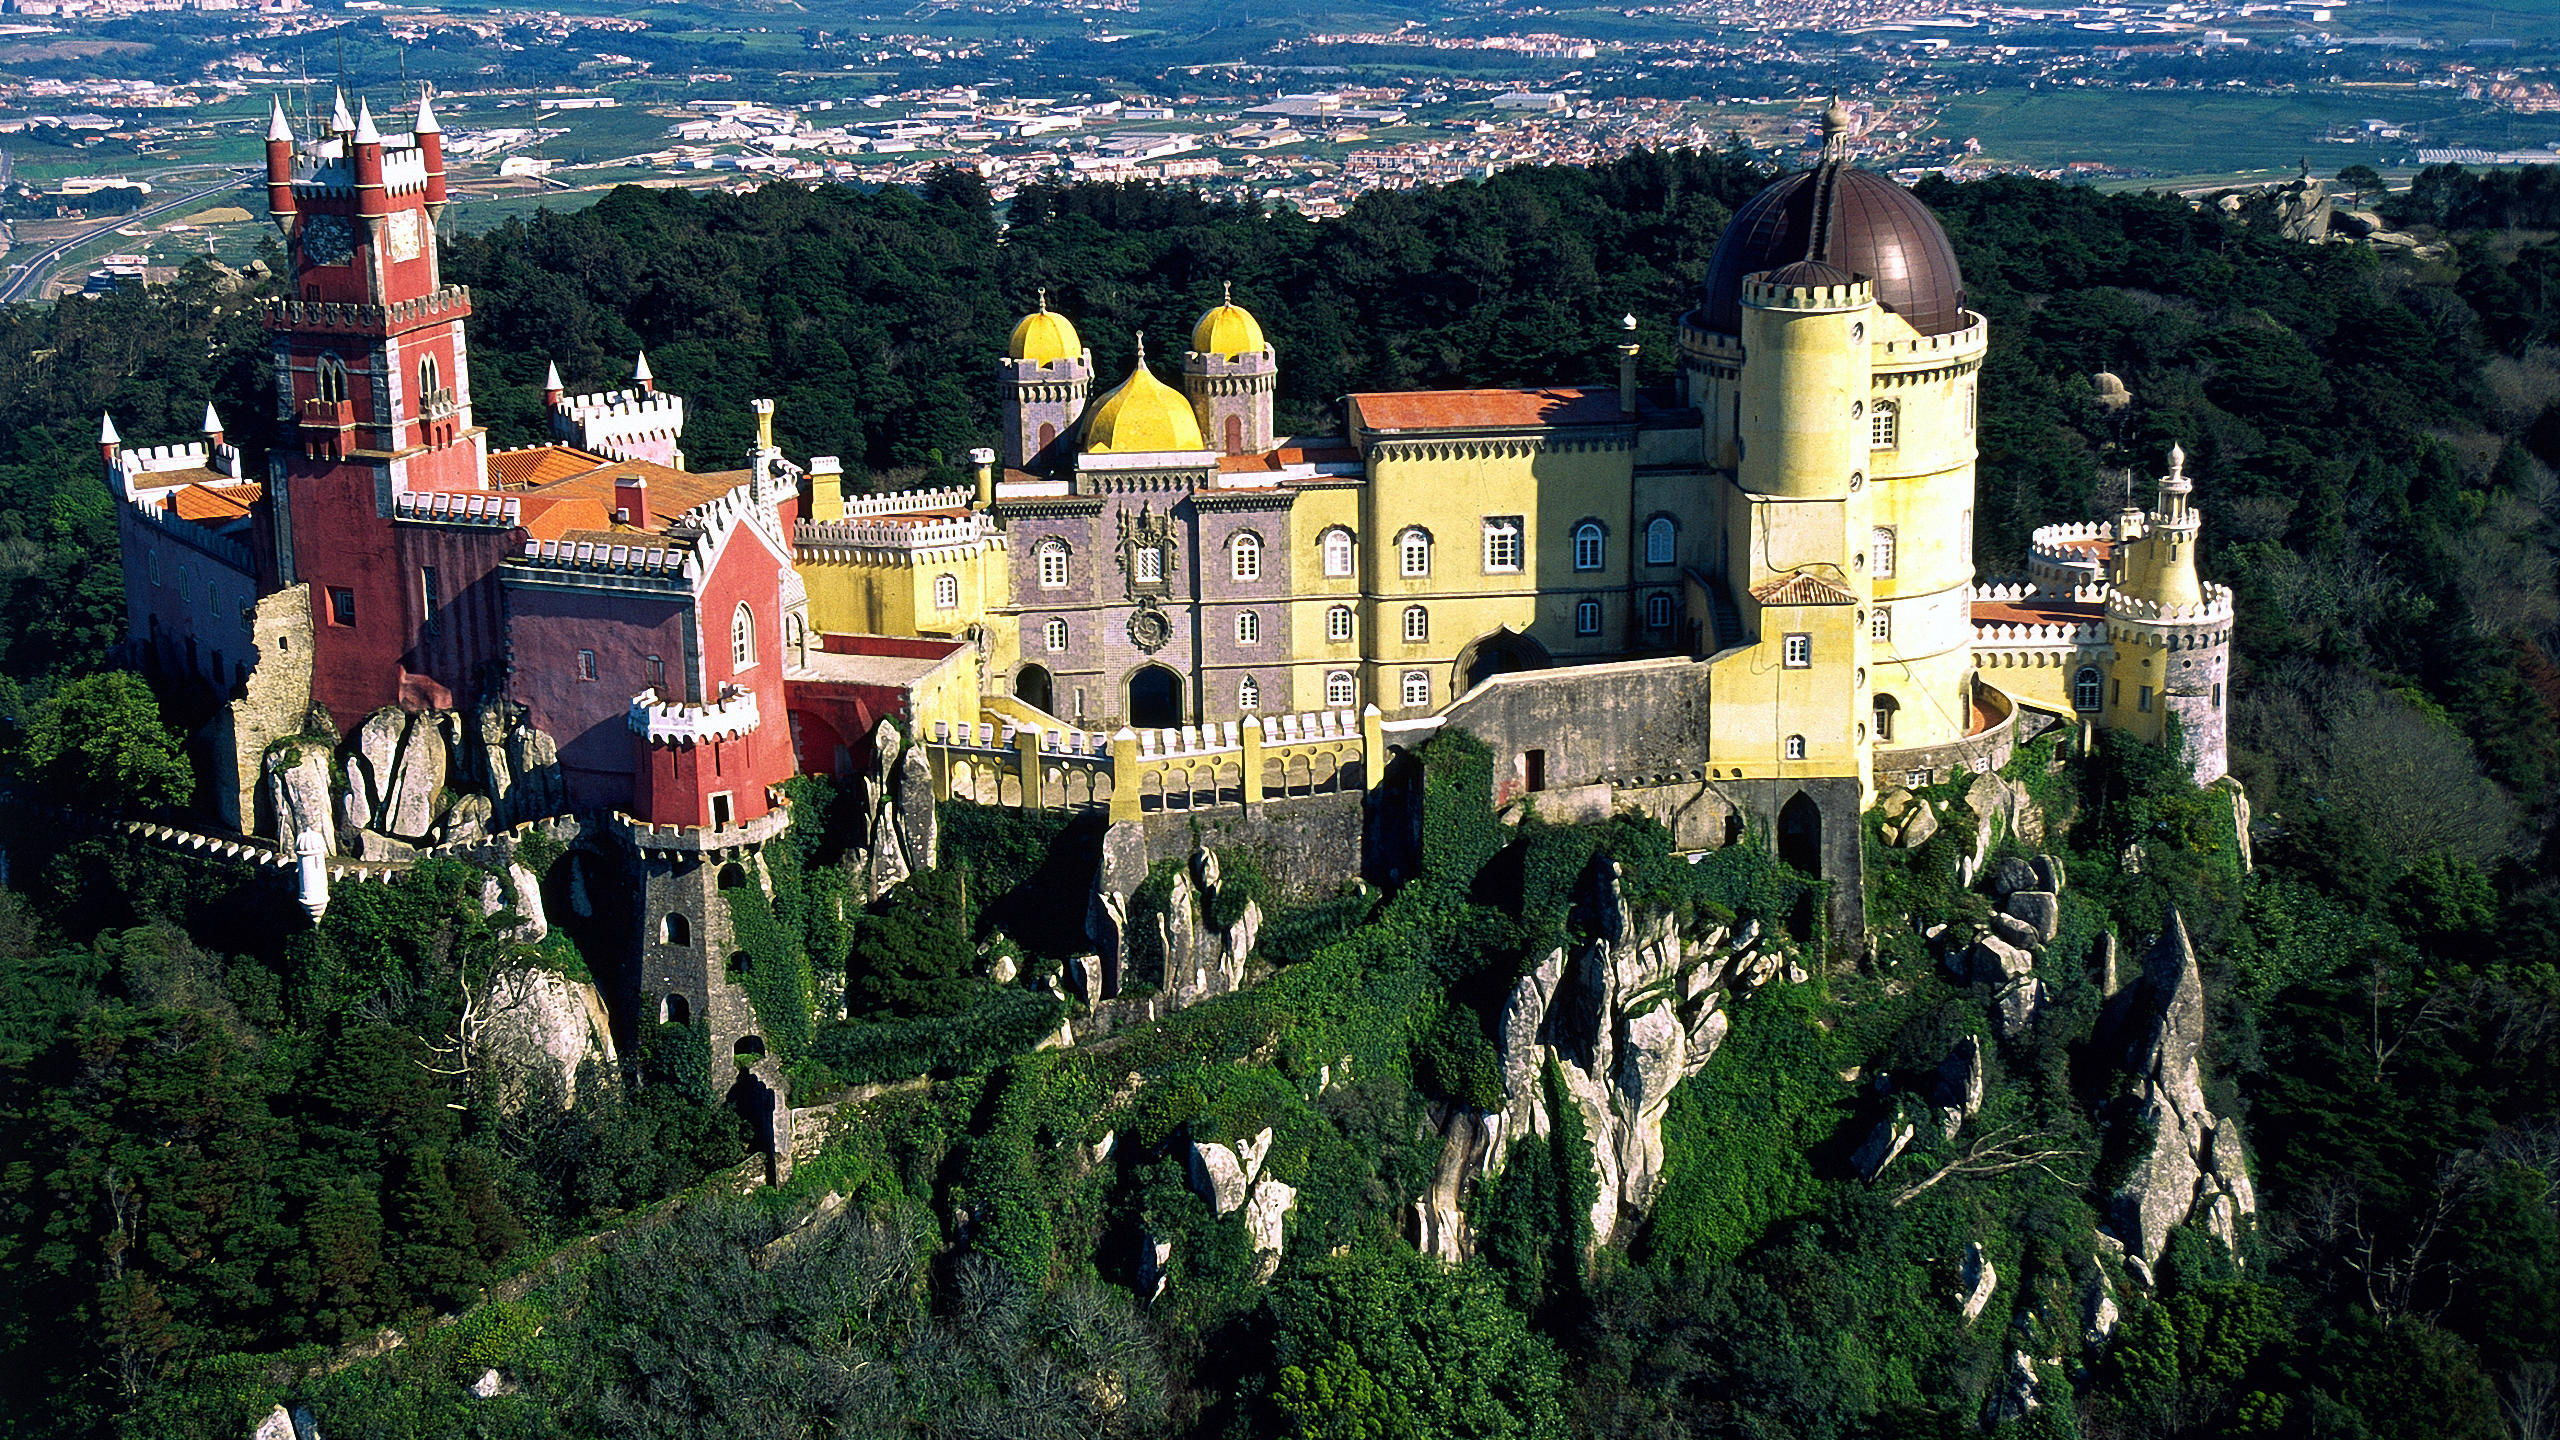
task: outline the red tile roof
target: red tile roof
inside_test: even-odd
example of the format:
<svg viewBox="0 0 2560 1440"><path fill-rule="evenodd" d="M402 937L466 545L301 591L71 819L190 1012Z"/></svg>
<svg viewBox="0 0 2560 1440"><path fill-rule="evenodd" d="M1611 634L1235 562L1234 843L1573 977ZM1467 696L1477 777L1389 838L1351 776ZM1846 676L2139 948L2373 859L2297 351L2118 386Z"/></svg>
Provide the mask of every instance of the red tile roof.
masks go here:
<svg viewBox="0 0 2560 1440"><path fill-rule="evenodd" d="M1855 593L1820 576L1807 572L1798 572L1787 576L1766 580L1751 588L1751 596L1763 606L1835 605L1855 604Z"/></svg>
<svg viewBox="0 0 2560 1440"><path fill-rule="evenodd" d="M1362 393L1350 397L1363 426L1383 431L1521 429L1621 423L1627 418L1621 413L1616 388L1546 387L1538 388Z"/></svg>
<svg viewBox="0 0 2560 1440"><path fill-rule="evenodd" d="M262 487L254 483L214 486L190 484L172 492L169 500L170 510L177 518L200 524L218 527L248 515L251 506L262 494Z"/></svg>

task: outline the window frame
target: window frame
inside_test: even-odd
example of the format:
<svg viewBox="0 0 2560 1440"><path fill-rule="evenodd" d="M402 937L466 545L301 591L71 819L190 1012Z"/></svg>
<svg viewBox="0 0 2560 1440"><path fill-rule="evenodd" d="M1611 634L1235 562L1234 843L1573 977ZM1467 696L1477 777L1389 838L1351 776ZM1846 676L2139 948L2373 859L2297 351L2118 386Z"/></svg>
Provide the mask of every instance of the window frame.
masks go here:
<svg viewBox="0 0 2560 1440"><path fill-rule="evenodd" d="M1783 741L1783 758L1789 761L1801 761L1807 759L1807 740L1802 734L1791 734Z"/></svg>
<svg viewBox="0 0 2560 1440"><path fill-rule="evenodd" d="M1402 579L1428 578L1431 572L1433 540L1428 531L1419 527L1409 527L1397 535L1396 544L1399 561L1399 574Z"/></svg>
<svg viewBox="0 0 2560 1440"><path fill-rule="evenodd" d="M1036 558L1038 582L1041 589L1053 590L1067 588L1071 579L1071 550L1064 540L1054 537L1040 541Z"/></svg>
<svg viewBox="0 0 2560 1440"><path fill-rule="evenodd" d="M1669 566L1677 563L1678 543L1678 522L1669 515L1657 515L1647 523L1645 539L1645 563L1650 566Z"/></svg>
<svg viewBox="0 0 2560 1440"><path fill-rule="evenodd" d="M1329 643L1350 643L1356 639L1356 617L1352 606L1345 604L1339 604L1328 607L1326 619L1326 638Z"/></svg>
<svg viewBox="0 0 2560 1440"><path fill-rule="evenodd" d="M1576 523L1571 535L1571 553L1572 569L1579 574L1606 570L1607 529L1598 519L1586 518Z"/></svg>
<svg viewBox="0 0 2560 1440"><path fill-rule="evenodd" d="M1605 620L1604 610L1601 601L1594 597L1584 597L1576 602L1574 619L1576 636L1595 637L1602 633Z"/></svg>
<svg viewBox="0 0 2560 1440"><path fill-rule="evenodd" d="M1806 669L1812 666L1812 638L1809 632L1788 632L1782 638L1782 667L1789 669Z"/></svg>
<svg viewBox="0 0 2560 1440"><path fill-rule="evenodd" d="M1263 542L1256 532L1241 529L1229 538L1230 576L1237 583L1256 583L1262 578L1262 556Z"/></svg>
<svg viewBox="0 0 2560 1440"><path fill-rule="evenodd" d="M1253 712L1260 710L1261 698L1261 689L1257 678L1250 673L1241 677L1238 688L1238 708L1240 712Z"/></svg>
<svg viewBox="0 0 2560 1440"><path fill-rule="evenodd" d="M1321 574L1327 579L1350 578L1356 574L1356 543L1350 531L1344 527L1334 526L1326 529L1318 538Z"/></svg>
<svg viewBox="0 0 2560 1440"><path fill-rule="evenodd" d="M1890 399L1875 401L1869 412L1870 450L1894 450L1899 448L1899 402Z"/></svg>
<svg viewBox="0 0 2560 1440"><path fill-rule="evenodd" d="M1240 645L1259 645L1261 638L1260 620L1258 611L1248 609L1237 613L1235 624L1236 643Z"/></svg>
<svg viewBox="0 0 2560 1440"><path fill-rule="evenodd" d="M1068 647L1070 639L1069 629L1063 617L1052 617L1045 622L1043 628L1044 645L1049 653L1063 653Z"/></svg>
<svg viewBox="0 0 2560 1440"><path fill-rule="evenodd" d="M1869 626L1869 637L1872 642L1890 643L1892 639L1892 606L1878 603L1870 613Z"/></svg>
<svg viewBox="0 0 2560 1440"><path fill-rule="evenodd" d="M1400 631L1405 644L1429 643L1429 619L1427 607L1418 604L1405 607L1401 617Z"/></svg>
<svg viewBox="0 0 2560 1440"><path fill-rule="evenodd" d="M936 611L950 611L959 609L959 581L954 572L939 572L933 582L933 604Z"/></svg>
<svg viewBox="0 0 2560 1440"><path fill-rule="evenodd" d="M1339 709L1348 708L1357 704L1358 693L1356 677L1348 669L1328 672L1325 678L1325 702L1328 708Z"/></svg>
<svg viewBox="0 0 2560 1440"><path fill-rule="evenodd" d="M325 588L329 624L352 629L357 623L357 611L353 587L333 586Z"/></svg>
<svg viewBox="0 0 2560 1440"><path fill-rule="evenodd" d="M1488 574L1516 574L1525 571L1525 541L1524 516L1498 515L1482 517L1483 571Z"/></svg>
<svg viewBox="0 0 2560 1440"><path fill-rule="evenodd" d="M1898 555L1897 526L1876 526L1871 529L1870 545L1868 554L1870 574L1875 578L1895 578Z"/></svg>
<svg viewBox="0 0 2560 1440"><path fill-rule="evenodd" d="M2072 685L2073 709L2083 713L2094 713L2104 709L2104 673L2096 665L2086 665L2075 672Z"/></svg>
<svg viewBox="0 0 2560 1440"><path fill-rule="evenodd" d="M1645 596L1645 628L1656 630L1666 630L1671 628L1676 618L1677 610L1676 603L1670 593L1658 591Z"/></svg>
<svg viewBox="0 0 2560 1440"><path fill-rule="evenodd" d="M742 671L754 668L758 662L756 624L752 609L748 602L742 600L733 612L731 630L733 671Z"/></svg>
<svg viewBox="0 0 2560 1440"><path fill-rule="evenodd" d="M1411 669L1403 672L1400 681L1400 693L1404 708L1410 709L1430 706L1430 678L1427 670Z"/></svg>
<svg viewBox="0 0 2560 1440"><path fill-rule="evenodd" d="M576 676L580 682L595 682L598 678L598 665L596 652L590 648L581 648L577 652Z"/></svg>

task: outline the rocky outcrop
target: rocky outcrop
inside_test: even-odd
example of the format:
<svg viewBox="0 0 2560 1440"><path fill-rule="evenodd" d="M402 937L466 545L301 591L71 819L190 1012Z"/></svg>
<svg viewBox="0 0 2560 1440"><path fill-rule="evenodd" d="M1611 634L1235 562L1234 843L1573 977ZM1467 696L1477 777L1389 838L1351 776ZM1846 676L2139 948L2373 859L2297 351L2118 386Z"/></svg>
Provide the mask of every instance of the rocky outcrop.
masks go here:
<svg viewBox="0 0 2560 1440"><path fill-rule="evenodd" d="M932 868L938 861L939 836L930 765L921 747L909 745L894 723L885 718L874 728L872 767L858 780L858 789L868 808L865 840L849 858L850 869L859 880L863 901L875 900L917 872Z"/></svg>
<svg viewBox="0 0 2560 1440"><path fill-rule="evenodd" d="M1238 1148L1219 1143L1193 1140L1186 1158L1191 1187L1210 1205L1216 1215L1224 1216L1245 1203L1252 1181ZM1266 1144L1272 1132L1267 1127L1261 1134Z"/></svg>
<svg viewBox="0 0 2560 1440"><path fill-rule="evenodd" d="M2206 998L2193 947L2181 917L2175 913L2145 962L2139 983L2126 991L2112 1020L2133 1085L2123 1117L2133 1151L2127 1180L2113 1200L2112 1228L2145 1270L2160 1259L2172 1227L2195 1219L2236 1251L2241 1228L2255 1215L2255 1197L2235 1125L2211 1113L2202 1090L2201 1061L2207 1022Z"/></svg>
<svg viewBox="0 0 2560 1440"><path fill-rule="evenodd" d="M1916 1135L1916 1126L1902 1114L1898 1109L1879 1122L1851 1158L1851 1166L1861 1180L1872 1181L1906 1150Z"/></svg>
<svg viewBox="0 0 2560 1440"><path fill-rule="evenodd" d="M1138 1238L1137 1275L1137 1293L1142 1300L1151 1302L1162 1297L1168 1285L1173 1246L1170 1242L1142 1232Z"/></svg>
<svg viewBox="0 0 2560 1440"><path fill-rule="evenodd" d="M1257 1283L1266 1282L1276 1273L1285 1249L1284 1219L1294 1207L1298 1191L1274 1177L1265 1176L1256 1182L1245 1208L1246 1226L1256 1254L1254 1278Z"/></svg>
<svg viewBox="0 0 2560 1440"><path fill-rule="evenodd" d="M2051 941L2058 932L2060 921L2059 897L2051 891L2038 889L2020 889L2009 896L2004 908L2006 916L2027 927L2033 932L2033 944L2040 944Z"/></svg>
<svg viewBox="0 0 2560 1440"><path fill-rule="evenodd" d="M1256 1255L1255 1283L1267 1281L1276 1271L1285 1249L1285 1217L1294 1208L1298 1190L1264 1171L1274 1140L1274 1131L1267 1126L1253 1138L1230 1144L1192 1139L1187 1157L1191 1185L1221 1218L1240 1208ZM1141 1271L1146 1269L1146 1258L1142 1253ZM1159 1278L1154 1288L1160 1293L1162 1285ZM1143 1272L1140 1288L1147 1288Z"/></svg>
<svg viewBox="0 0 2560 1440"><path fill-rule="evenodd" d="M1968 1242L1960 1271L1957 1302L1964 1321L1969 1327L1981 1315L1996 1290L1998 1282L1997 1270L1978 1242Z"/></svg>
<svg viewBox="0 0 2560 1440"><path fill-rule="evenodd" d="M1986 1402L1984 1420L1986 1426L2023 1418L2041 1406L2043 1385L2032 1360L2022 1351L2013 1350L2006 1371Z"/></svg>
<svg viewBox="0 0 2560 1440"><path fill-rule="evenodd" d="M336 827L331 800L330 753L326 744L317 740L278 745L264 757L265 782L281 848L291 853L304 832L317 832L334 852Z"/></svg>
<svg viewBox="0 0 2560 1440"><path fill-rule="evenodd" d="M593 986L547 970L528 968L504 972L493 979L479 1001L471 1061L501 1109L514 1114L539 1098L564 1107L574 1102L580 1066L591 1060L610 1066L616 1058L606 1011Z"/></svg>
<svg viewBox="0 0 2560 1440"><path fill-rule="evenodd" d="M457 746L457 768L482 790L492 803L491 824L501 826L563 813L566 805L564 782L553 737L531 725L528 711L521 706L491 699L476 707L468 721L466 742Z"/></svg>
<svg viewBox="0 0 2560 1440"><path fill-rule="evenodd" d="M521 861L511 859L507 862L504 882L496 875L484 875L481 896L482 914L492 916L511 912L517 920L505 933L509 939L528 944L539 942L548 935L547 917L544 912L538 880Z"/></svg>
<svg viewBox="0 0 2560 1440"><path fill-rule="evenodd" d="M1887 791L1878 799L1876 807L1882 820L1882 836L1886 843L1905 849L1918 849L1938 832L1939 822L1933 807L1907 790L1897 787Z"/></svg>
<svg viewBox="0 0 2560 1440"><path fill-rule="evenodd" d="M1605 1244L1615 1232L1622 1212L1648 1208L1663 1165L1661 1121L1674 1086L1706 1065L1728 1029L1720 985L1784 972L1784 955L1754 950L1760 933L1753 925L1729 948L1721 927L1696 940L1682 935L1674 916L1630 913L1612 863L1594 872L1601 933L1577 955L1556 950L1516 983L1504 1009L1499 1040L1505 1095L1482 1146L1487 1170L1499 1170L1511 1141L1551 1131L1542 1073L1552 1058L1591 1145L1598 1183L1591 1217L1595 1239Z"/></svg>
<svg viewBox="0 0 2560 1440"><path fill-rule="evenodd" d="M1978 1037L1968 1036L1960 1040L1938 1067L1934 1080L1932 1099L1937 1107L1941 1130L1945 1138L1952 1139L1980 1110L1985 1094L1986 1076L1983 1046Z"/></svg>

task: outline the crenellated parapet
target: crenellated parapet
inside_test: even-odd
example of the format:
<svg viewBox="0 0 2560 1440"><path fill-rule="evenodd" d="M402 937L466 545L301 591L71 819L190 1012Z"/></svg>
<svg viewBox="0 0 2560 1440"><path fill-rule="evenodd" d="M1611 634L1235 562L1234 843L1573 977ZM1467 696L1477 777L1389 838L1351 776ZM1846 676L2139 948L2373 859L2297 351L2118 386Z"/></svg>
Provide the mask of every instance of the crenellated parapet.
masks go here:
<svg viewBox="0 0 2560 1440"><path fill-rule="evenodd" d="M743 686L729 685L717 700L705 704L666 700L653 688L642 692L631 701L626 722L631 733L653 745L691 746L709 742L739 739L757 730L762 722L756 692Z"/></svg>

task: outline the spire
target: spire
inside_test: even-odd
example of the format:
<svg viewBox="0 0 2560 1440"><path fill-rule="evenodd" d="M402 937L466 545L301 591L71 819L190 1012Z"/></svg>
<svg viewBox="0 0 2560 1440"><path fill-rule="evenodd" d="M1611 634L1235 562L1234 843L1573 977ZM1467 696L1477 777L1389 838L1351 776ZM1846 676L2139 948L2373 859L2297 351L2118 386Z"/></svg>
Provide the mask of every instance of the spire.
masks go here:
<svg viewBox="0 0 2560 1440"><path fill-rule="evenodd" d="M1844 160L1847 154L1847 139L1852 123L1851 113L1835 91L1830 104L1822 113L1821 130L1823 141L1823 157L1826 162Z"/></svg>
<svg viewBox="0 0 2560 1440"><path fill-rule="evenodd" d="M549 364L544 383L544 388L547 394L559 394L564 392L564 387L555 361Z"/></svg>
<svg viewBox="0 0 2560 1440"><path fill-rule="evenodd" d="M1037 296L1037 308L1042 313L1047 313L1049 309L1046 297L1048 293L1045 286L1038 289Z"/></svg>
<svg viewBox="0 0 2560 1440"><path fill-rule="evenodd" d="M2169 479L2174 483L2184 481L2183 471L2186 455L2181 446L2174 441L2169 456L2170 472Z"/></svg>
<svg viewBox="0 0 2560 1440"><path fill-rule="evenodd" d="M1134 331L1135 341L1135 361L1133 369L1143 371L1147 366L1147 360L1144 345L1144 334L1143 330Z"/></svg>
<svg viewBox="0 0 2560 1440"><path fill-rule="evenodd" d="M654 377L644 350L637 352L634 369L630 378L644 390L653 390Z"/></svg>
<svg viewBox="0 0 2560 1440"><path fill-rule="evenodd" d="M331 134L341 134L351 131L355 128L355 123L350 117L344 102L343 90L339 89L335 94L331 123Z"/></svg>
<svg viewBox="0 0 2560 1440"><path fill-rule="evenodd" d="M120 437L112 421L111 415L102 411L102 422L99 440L100 445L120 445Z"/></svg>
<svg viewBox="0 0 2560 1440"><path fill-rule="evenodd" d="M290 142L294 139L288 117L281 101L281 96L277 95L271 99L271 118L265 139L270 142Z"/></svg>
<svg viewBox="0 0 2560 1440"><path fill-rule="evenodd" d="M213 404L209 400L205 407L201 427L202 433L219 438L224 432L224 428Z"/></svg>
<svg viewBox="0 0 2560 1440"><path fill-rule="evenodd" d="M377 145L382 143L382 137L370 112L368 100L360 100L359 112L355 134L355 142L360 145Z"/></svg>
<svg viewBox="0 0 2560 1440"><path fill-rule="evenodd" d="M1232 306L1232 281L1222 281L1222 304Z"/></svg>
<svg viewBox="0 0 2560 1440"><path fill-rule="evenodd" d="M432 110L426 87L422 83L412 132L419 135L441 133L441 127Z"/></svg>
<svg viewBox="0 0 2560 1440"><path fill-rule="evenodd" d="M1632 333L1639 328L1639 321L1631 312L1623 315L1620 324L1622 330Z"/></svg>

